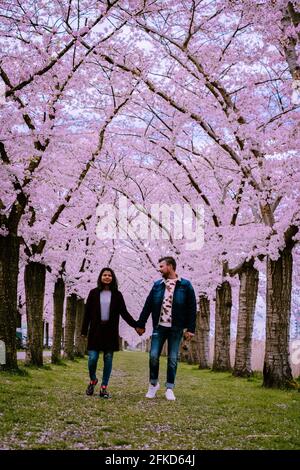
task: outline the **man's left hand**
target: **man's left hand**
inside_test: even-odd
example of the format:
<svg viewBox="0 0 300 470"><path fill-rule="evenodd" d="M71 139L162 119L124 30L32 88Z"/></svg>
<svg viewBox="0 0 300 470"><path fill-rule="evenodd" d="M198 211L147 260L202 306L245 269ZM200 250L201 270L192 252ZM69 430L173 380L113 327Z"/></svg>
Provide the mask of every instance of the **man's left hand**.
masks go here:
<svg viewBox="0 0 300 470"><path fill-rule="evenodd" d="M191 338L195 336L195 334L191 332L187 331L184 333L184 335L185 339L189 341L190 339L191 341Z"/></svg>

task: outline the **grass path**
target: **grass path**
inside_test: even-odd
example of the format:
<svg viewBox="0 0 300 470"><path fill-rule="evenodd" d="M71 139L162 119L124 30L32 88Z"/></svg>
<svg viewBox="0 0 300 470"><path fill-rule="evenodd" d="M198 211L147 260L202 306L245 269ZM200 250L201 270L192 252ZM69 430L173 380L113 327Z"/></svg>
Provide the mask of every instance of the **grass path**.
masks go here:
<svg viewBox="0 0 300 470"><path fill-rule="evenodd" d="M110 384L110 390L113 396L111 400L104 400L95 395L89 398L84 393L88 381L87 358L65 363L59 366L47 365L42 369L22 368L24 375L16 375L5 372L0 372L0 449L189 449L300 449L300 393L296 391L267 390L261 387L261 377L255 377L249 380L234 378L228 373L214 373L208 370L199 371L197 367L179 363L176 387L176 402L169 402L165 399L163 386L155 400L144 399L148 378L148 354L139 352L120 352L115 355L113 372ZM161 386L165 381L166 360L161 358ZM102 356L99 360L99 371L102 366Z"/></svg>

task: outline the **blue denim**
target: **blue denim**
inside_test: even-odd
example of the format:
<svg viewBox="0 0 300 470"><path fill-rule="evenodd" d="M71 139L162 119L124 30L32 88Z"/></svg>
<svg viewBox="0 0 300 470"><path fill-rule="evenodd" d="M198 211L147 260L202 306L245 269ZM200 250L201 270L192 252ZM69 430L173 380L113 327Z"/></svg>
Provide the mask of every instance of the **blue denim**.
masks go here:
<svg viewBox="0 0 300 470"><path fill-rule="evenodd" d="M166 388L174 388L175 384L175 378L177 369L178 355L179 348L183 333L183 328L175 327L166 327L159 325L153 330L152 336L149 365L150 367L150 382L152 385L156 385L158 381L159 369L159 360L163 346L166 340L168 345L167 374Z"/></svg>
<svg viewBox="0 0 300 470"><path fill-rule="evenodd" d="M113 355L113 351L104 351L103 354L103 358L104 364L102 381L101 385L106 386L107 386L109 381L112 369ZM95 380L96 378L96 372L99 355L99 351L91 350L89 350L88 353L89 358L88 359L88 366L90 378L90 380Z"/></svg>

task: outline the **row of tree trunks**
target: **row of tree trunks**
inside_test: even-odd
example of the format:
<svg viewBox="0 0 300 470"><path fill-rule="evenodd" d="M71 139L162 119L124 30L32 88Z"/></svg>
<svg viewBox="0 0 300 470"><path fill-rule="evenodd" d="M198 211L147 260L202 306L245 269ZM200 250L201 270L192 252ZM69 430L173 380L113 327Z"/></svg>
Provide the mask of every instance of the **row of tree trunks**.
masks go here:
<svg viewBox="0 0 300 470"><path fill-rule="evenodd" d="M217 291L216 317L215 340L215 345L213 367L214 370L230 370L230 327L231 305L231 288L228 282L222 285ZM182 341L180 352L180 358L192 364L199 364L199 369L205 369L209 367L209 349L210 327L210 305L209 301L205 295L201 295L199 301L199 311L197 315L195 335L190 342Z"/></svg>
<svg viewBox="0 0 300 470"><path fill-rule="evenodd" d="M83 299L78 299L77 294L72 294L67 297L66 312L65 334L64 351L64 357L67 359L72 360L76 357L84 357L86 350L86 339L81 337L81 329L83 321L85 308L85 304Z"/></svg>
<svg viewBox="0 0 300 470"><path fill-rule="evenodd" d="M287 387L293 379L289 358L289 337L291 306L292 274L293 263L292 254L292 243L287 245L276 261L267 258L266 346L264 364L264 387ZM252 373L251 362L253 330L255 309L258 290L259 273L254 267L253 261L244 263L239 273L240 284L239 297L239 306L235 358L233 372L234 376L249 377ZM231 371L230 354L230 325L232 301L230 285L227 281L217 288L216 299L214 356L212 369L216 371ZM196 333L189 347L183 341L180 352L181 358L191 363L199 363L199 368L208 368L209 322L210 324L209 303L205 296L200 296L199 312L197 316Z"/></svg>
<svg viewBox="0 0 300 470"><path fill-rule="evenodd" d="M44 326L43 317L45 288L46 268L44 264L31 262L26 265L24 278L25 282L26 300L27 326L28 342L26 356L26 363L29 365L43 366L43 332ZM82 323L84 314L84 300L77 298L76 294L72 294L66 298L66 317L64 347L64 358L73 360L75 355L83 357L85 353L85 340L80 336ZM51 362L55 364L60 362L61 358L62 328L64 307L65 291L65 285L62 278L58 278L55 284L53 299L54 307L53 340Z"/></svg>
<svg viewBox="0 0 300 470"><path fill-rule="evenodd" d="M7 370L18 369L17 356L16 330L18 325L17 288L18 284L20 240L17 235L10 234L6 236L0 235L0 340L4 342L6 355L6 362L1 368ZM43 350L44 328L43 318L46 271L46 265L36 262L30 262L25 267L24 277L26 304L27 334L26 364L43 366ZM63 311L65 292L64 282L60 277L55 284L54 299L54 314L52 360L54 364L60 360L61 348ZM80 299L78 309L77 332L80 330L84 309L84 301ZM75 349L75 353L81 356L85 347L78 332ZM69 333L67 344L67 356L72 355L70 345L72 328L66 328Z"/></svg>

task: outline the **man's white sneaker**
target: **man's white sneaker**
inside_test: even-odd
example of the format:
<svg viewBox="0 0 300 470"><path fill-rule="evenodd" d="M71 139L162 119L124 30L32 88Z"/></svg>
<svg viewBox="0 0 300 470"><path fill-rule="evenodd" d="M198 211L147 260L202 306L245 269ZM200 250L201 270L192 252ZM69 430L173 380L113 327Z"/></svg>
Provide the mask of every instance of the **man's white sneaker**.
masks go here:
<svg viewBox="0 0 300 470"><path fill-rule="evenodd" d="M149 384L149 387L146 395L144 396L147 398L155 398L156 394L156 393L160 387L159 383L158 383L155 385Z"/></svg>
<svg viewBox="0 0 300 470"><path fill-rule="evenodd" d="M168 400L172 400L172 401L176 400L176 398L174 394L172 389L171 388L167 388L165 394L166 399Z"/></svg>

